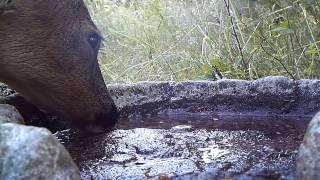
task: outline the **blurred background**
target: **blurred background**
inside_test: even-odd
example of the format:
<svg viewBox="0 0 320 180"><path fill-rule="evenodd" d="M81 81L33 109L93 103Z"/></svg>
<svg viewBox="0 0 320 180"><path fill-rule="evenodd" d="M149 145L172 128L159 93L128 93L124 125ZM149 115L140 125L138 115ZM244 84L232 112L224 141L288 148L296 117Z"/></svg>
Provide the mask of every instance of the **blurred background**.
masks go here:
<svg viewBox="0 0 320 180"><path fill-rule="evenodd" d="M121 82L131 82L153 80L174 80L178 81L189 80L214 79L214 72L221 72L224 78L255 79L271 75L282 75L293 79L320 78L320 29L319 25L320 15L320 0L306 0L300 1L280 0L86 0L91 15L101 31L105 39L100 52L100 62L104 77L108 83Z"/></svg>

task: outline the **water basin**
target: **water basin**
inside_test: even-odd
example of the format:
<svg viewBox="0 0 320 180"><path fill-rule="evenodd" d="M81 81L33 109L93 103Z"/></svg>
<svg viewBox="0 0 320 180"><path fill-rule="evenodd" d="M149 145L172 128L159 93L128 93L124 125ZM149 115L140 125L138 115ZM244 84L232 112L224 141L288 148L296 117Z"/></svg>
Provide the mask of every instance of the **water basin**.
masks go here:
<svg viewBox="0 0 320 180"><path fill-rule="evenodd" d="M198 179L234 178L257 179L294 179L295 159L310 117L282 116L221 116L199 113L175 113L173 114L163 114L123 118L114 130L99 135L89 136L73 130L64 130L54 133L69 151L71 155L80 167L82 179Z"/></svg>
<svg viewBox="0 0 320 180"><path fill-rule="evenodd" d="M19 101L6 101L14 105L25 115L30 113L31 125L49 128L67 149L79 167L83 179L294 179L296 159L298 148L303 138L308 123L311 119L320 109L320 80L293 80L283 77L267 77L253 81L233 80L170 82L143 82L131 84L113 84L108 86L109 92L121 113L121 118L114 130L97 135L88 135L75 130L67 129L65 124L55 118L44 120L42 113L34 113L32 108L23 109L30 107Z"/></svg>

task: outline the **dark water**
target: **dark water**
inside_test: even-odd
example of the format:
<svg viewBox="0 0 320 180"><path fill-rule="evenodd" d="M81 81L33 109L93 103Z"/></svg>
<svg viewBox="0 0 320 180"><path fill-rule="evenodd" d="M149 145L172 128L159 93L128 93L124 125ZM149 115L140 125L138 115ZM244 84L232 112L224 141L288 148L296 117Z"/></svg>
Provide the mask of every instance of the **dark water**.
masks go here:
<svg viewBox="0 0 320 180"><path fill-rule="evenodd" d="M97 136L83 134L71 130L59 131L55 134L69 151L71 155L80 168L83 179L175 179L219 179L223 178L240 179L294 179L295 160L298 148L303 138L304 133L310 118L302 117L288 117L216 116L205 114L177 114L134 117L135 118L122 119L114 130Z"/></svg>

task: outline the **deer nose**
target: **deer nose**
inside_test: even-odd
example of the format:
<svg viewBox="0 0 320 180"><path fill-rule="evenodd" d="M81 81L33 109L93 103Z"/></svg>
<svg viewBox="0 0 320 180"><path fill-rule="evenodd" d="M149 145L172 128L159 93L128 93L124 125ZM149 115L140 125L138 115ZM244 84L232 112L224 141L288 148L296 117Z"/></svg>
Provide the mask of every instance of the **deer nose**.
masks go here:
<svg viewBox="0 0 320 180"><path fill-rule="evenodd" d="M106 113L100 113L96 114L96 118L95 120L96 124L105 128L110 128L114 127L117 122L119 115L119 113L117 107L113 104L110 111Z"/></svg>
<svg viewBox="0 0 320 180"><path fill-rule="evenodd" d="M87 128L88 131L92 133L100 133L104 132L109 129L110 129L116 125L119 116L119 112L116 106L113 104L111 108L108 112L104 112L98 113L95 115L95 119L91 125Z"/></svg>

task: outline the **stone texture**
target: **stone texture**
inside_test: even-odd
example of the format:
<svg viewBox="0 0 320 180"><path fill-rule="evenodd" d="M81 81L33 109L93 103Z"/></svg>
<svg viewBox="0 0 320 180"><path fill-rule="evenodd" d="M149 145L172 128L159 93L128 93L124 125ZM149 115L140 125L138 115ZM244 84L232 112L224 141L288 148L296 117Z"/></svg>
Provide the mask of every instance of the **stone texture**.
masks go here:
<svg viewBox="0 0 320 180"><path fill-rule="evenodd" d="M13 93L14 95L14 91L8 88L8 86L0 82L0 104L7 104L7 100L8 96L12 95Z"/></svg>
<svg viewBox="0 0 320 180"><path fill-rule="evenodd" d="M320 113L318 113L312 120L310 123L304 138L302 145L300 146L298 158L297 163L297 170L296 168L297 175L297 179L302 180L318 180L320 176Z"/></svg>
<svg viewBox="0 0 320 180"><path fill-rule="evenodd" d="M251 81L226 79L215 81L196 81L174 82L141 82L133 84L113 84L108 86L109 90L121 112L126 115L135 113L142 114L148 114L157 113L165 111L171 111L204 112L208 112L230 114L256 114L256 113L268 115L273 114L286 115L304 115L313 116L316 112L320 110L320 96L316 95L320 93L320 81L316 80L300 80L296 81L280 76L273 76Z"/></svg>
<svg viewBox="0 0 320 180"><path fill-rule="evenodd" d="M17 110L16 108L10 105L4 104L0 104L0 124L7 123L11 123L24 124L24 120L23 118Z"/></svg>
<svg viewBox="0 0 320 180"><path fill-rule="evenodd" d="M9 88L8 87L8 86L0 82L0 96L3 97L7 97L13 94L15 94L15 92Z"/></svg>
<svg viewBox="0 0 320 180"><path fill-rule="evenodd" d="M4 84L0 84L0 105L3 104L11 105L15 107L22 116L25 121L26 124L30 124L32 122L33 125L40 126L44 126L47 121L51 118L48 114L46 114L35 106L30 103L23 97L19 94L12 90L7 86Z"/></svg>
<svg viewBox="0 0 320 180"><path fill-rule="evenodd" d="M9 123L0 125L0 179L8 179L12 180L25 179L44 179L67 180L80 179L80 174L77 167L66 150L50 132L43 128L38 128Z"/></svg>

